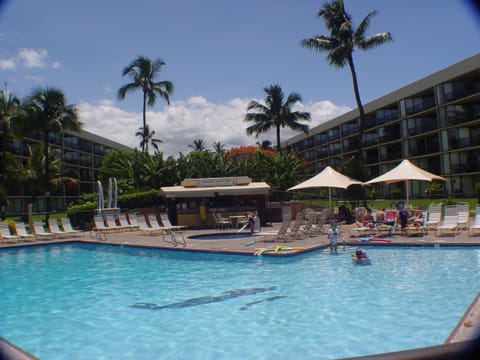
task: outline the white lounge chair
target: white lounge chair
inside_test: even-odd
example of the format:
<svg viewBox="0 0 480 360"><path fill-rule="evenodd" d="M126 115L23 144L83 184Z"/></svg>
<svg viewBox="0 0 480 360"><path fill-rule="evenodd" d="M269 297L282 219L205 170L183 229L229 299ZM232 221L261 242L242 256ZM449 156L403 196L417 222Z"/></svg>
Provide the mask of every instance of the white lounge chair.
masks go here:
<svg viewBox="0 0 480 360"><path fill-rule="evenodd" d="M128 230L128 228L124 226L118 225L115 219L114 215L106 215L105 218L105 222L108 229L115 232L120 232Z"/></svg>
<svg viewBox="0 0 480 360"><path fill-rule="evenodd" d="M188 226L176 225L172 225L168 217L168 213L162 213L161 212L160 217L162 223L165 228L167 234L171 231L176 233L174 235L173 233L174 240L177 244L178 242L177 235L179 235L182 241L182 245L186 248L186 243L183 232L187 227Z"/></svg>
<svg viewBox="0 0 480 360"><path fill-rule="evenodd" d="M61 219L61 221L63 230L66 234L75 235L82 235L83 233L83 231L79 230L74 230L72 226L69 218L67 217L65 217Z"/></svg>
<svg viewBox="0 0 480 360"><path fill-rule="evenodd" d="M429 229L433 229L437 227L441 224L442 206L442 204L430 204L428 211L428 217L426 223L427 230Z"/></svg>
<svg viewBox="0 0 480 360"><path fill-rule="evenodd" d="M16 234L20 237L21 237L23 241L36 241L36 237L35 234L32 234L28 232L24 223L22 222L16 222L15 225Z"/></svg>
<svg viewBox="0 0 480 360"><path fill-rule="evenodd" d="M480 205L477 204L475 215L474 219L473 224L470 225L468 231L469 236L470 236L474 235L476 231L480 232Z"/></svg>
<svg viewBox="0 0 480 360"><path fill-rule="evenodd" d="M8 223L7 222L3 222L1 223L0 224L0 241L3 243L16 243L22 239L18 236L12 234Z"/></svg>
<svg viewBox="0 0 480 360"><path fill-rule="evenodd" d="M263 237L263 241L265 242L269 241L276 242L281 242L279 241L286 242L287 240L287 232L289 228L291 220L291 218L290 214L285 214L282 218L282 222L280 228L276 231L266 232L262 232L254 233L254 236L259 236Z"/></svg>
<svg viewBox="0 0 480 360"><path fill-rule="evenodd" d="M56 235L50 232L46 232L42 221L40 220L34 220L33 223L33 227L35 235L37 235L39 239L43 240L47 240L54 239L55 236Z"/></svg>
<svg viewBox="0 0 480 360"><path fill-rule="evenodd" d="M460 203L462 204L457 204L458 218L458 225L459 229L467 229L469 225L469 205L465 203Z"/></svg>
<svg viewBox="0 0 480 360"><path fill-rule="evenodd" d="M59 221L55 218L49 218L48 221L48 227L50 232L56 236L60 238L69 236L68 235L68 233L60 229L58 222Z"/></svg>
<svg viewBox="0 0 480 360"><path fill-rule="evenodd" d="M103 217L95 214L94 219L94 227L91 229L92 237L96 237L100 240L107 240L106 235L108 232L112 232L114 229L107 227L105 224Z"/></svg>
<svg viewBox="0 0 480 360"><path fill-rule="evenodd" d="M133 231L134 230L138 229L138 223L135 225L128 222L126 215L121 213L122 214L118 214L118 221L121 227L122 227L125 229Z"/></svg>
<svg viewBox="0 0 480 360"><path fill-rule="evenodd" d="M138 229L139 227L138 219L136 214L128 214L128 220L131 226L135 228L133 229Z"/></svg>
<svg viewBox="0 0 480 360"><path fill-rule="evenodd" d="M149 226L149 225L146 221L145 217L142 215L136 217L140 232L142 234L152 235L159 234L164 230L159 227L160 226L154 227L156 228Z"/></svg>
<svg viewBox="0 0 480 360"><path fill-rule="evenodd" d="M455 234L458 228L458 214L457 207L455 206L449 206L445 207L445 215L441 224L435 228L435 235L442 235L446 232L452 232Z"/></svg>

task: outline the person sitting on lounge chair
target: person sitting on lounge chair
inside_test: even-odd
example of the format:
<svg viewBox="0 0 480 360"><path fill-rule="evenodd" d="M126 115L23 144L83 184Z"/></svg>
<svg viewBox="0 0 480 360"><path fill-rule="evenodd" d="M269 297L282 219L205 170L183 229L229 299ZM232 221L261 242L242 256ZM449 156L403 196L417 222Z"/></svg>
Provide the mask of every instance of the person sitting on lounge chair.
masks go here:
<svg viewBox="0 0 480 360"><path fill-rule="evenodd" d="M408 223L414 226L419 227L424 225L424 217L422 212L420 211L415 211L414 215L409 218Z"/></svg>
<svg viewBox="0 0 480 360"><path fill-rule="evenodd" d="M367 210L363 216L361 222L356 222L357 226L362 227L373 227L375 221L374 220L371 209L367 209Z"/></svg>

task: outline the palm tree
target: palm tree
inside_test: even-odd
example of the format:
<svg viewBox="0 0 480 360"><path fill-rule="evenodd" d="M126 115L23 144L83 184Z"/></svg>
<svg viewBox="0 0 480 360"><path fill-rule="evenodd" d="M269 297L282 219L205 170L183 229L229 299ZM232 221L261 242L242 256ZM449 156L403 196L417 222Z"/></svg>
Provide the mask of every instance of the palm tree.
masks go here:
<svg viewBox="0 0 480 360"><path fill-rule="evenodd" d="M46 220L48 220L50 209L50 167L49 162L50 158L49 153L49 135L52 133L61 133L65 130L81 131L82 124L78 119L76 108L72 105L67 105L65 96L62 91L54 88L46 88L44 89L37 89L26 99L25 104L26 115L23 120L23 124L24 130L38 130L42 132L43 136L44 165L45 169L45 184L46 206Z"/></svg>
<svg viewBox="0 0 480 360"><path fill-rule="evenodd" d="M142 138L140 142L141 149L145 149L144 153L148 153L148 144L150 143L158 154L159 150L158 143L162 143L162 139L154 138L155 132L154 130L150 131L149 127L147 124L144 130L141 126L135 134L135 136L139 136Z"/></svg>
<svg viewBox="0 0 480 360"><path fill-rule="evenodd" d="M11 125L13 120L21 114L21 102L13 93L9 92L6 85L4 89L0 91L0 178L2 185L7 176L7 165L10 161L7 152L7 140L11 135Z"/></svg>
<svg viewBox="0 0 480 360"><path fill-rule="evenodd" d="M194 143L187 146L193 148L193 151L204 151L205 149L205 144L204 140L200 139L196 139L192 142Z"/></svg>
<svg viewBox="0 0 480 360"><path fill-rule="evenodd" d="M214 152L217 154L221 154L225 152L225 144L222 144L219 140L218 142L214 142L213 145Z"/></svg>
<svg viewBox="0 0 480 360"><path fill-rule="evenodd" d="M267 140L263 140L262 142L256 142L256 145L260 147L263 150L267 150L272 149L272 145L271 141Z"/></svg>
<svg viewBox="0 0 480 360"><path fill-rule="evenodd" d="M288 127L294 130L301 131L308 133L309 129L308 125L302 124L298 121L310 121L310 113L306 112L292 111L291 108L295 103L303 101L298 93L291 93L284 104L284 95L280 85L272 85L263 89L266 94L265 105L255 101L251 101L247 107L247 111L257 111L255 112L248 112L245 117L244 121L252 121L256 124L250 126L246 129L247 135L256 134L257 138L261 133L268 132L273 126L276 130L277 151L281 151L280 134L280 128Z"/></svg>
<svg viewBox="0 0 480 360"><path fill-rule="evenodd" d="M122 76L130 76L134 81L121 87L118 91L118 96L120 99L124 99L127 93L139 89L141 89L143 93L143 124L142 128L146 130L146 110L147 104L150 106L154 106L158 96L166 100L168 105L170 102L170 96L173 92L174 85L169 81L160 81L156 82L155 79L165 64L160 58L152 62L152 60L143 56L139 56L128 66L123 71ZM146 138L147 133L144 133L142 152L145 152Z"/></svg>
<svg viewBox="0 0 480 360"><path fill-rule="evenodd" d="M356 48L363 50L367 50L393 40L389 32L379 33L365 37L365 33L369 26L372 18L377 13L374 11L370 12L361 22L359 26L355 29L352 22L352 16L345 11L343 0L334 0L330 3L326 3L317 13L317 17L322 17L328 30L330 31L330 36L318 35L311 38L304 39L300 42L303 47L319 51L327 51L329 63L338 68L343 68L347 63L350 69L353 83L354 93L360 116L359 131L359 158L361 161L362 139L365 126L365 118L364 109L361 101L356 71L353 59L353 53Z"/></svg>

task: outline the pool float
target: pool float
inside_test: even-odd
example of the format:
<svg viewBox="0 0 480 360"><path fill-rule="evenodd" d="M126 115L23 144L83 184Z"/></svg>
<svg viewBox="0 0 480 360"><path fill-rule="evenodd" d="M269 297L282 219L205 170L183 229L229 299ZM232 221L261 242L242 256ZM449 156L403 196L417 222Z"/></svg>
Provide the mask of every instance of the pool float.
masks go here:
<svg viewBox="0 0 480 360"><path fill-rule="evenodd" d="M268 252L272 252L277 253L281 251L295 251L304 250L304 247L296 247L280 246L276 246L272 248L257 248L253 255L256 256L260 256L264 253Z"/></svg>
<svg viewBox="0 0 480 360"><path fill-rule="evenodd" d="M373 237L361 237L358 239L356 240L359 242L375 242L373 241L382 242L391 243L392 241L393 240L383 238L375 237L371 236Z"/></svg>
<svg viewBox="0 0 480 360"><path fill-rule="evenodd" d="M250 246L256 244L256 241L254 240L251 241L244 244L246 246Z"/></svg>

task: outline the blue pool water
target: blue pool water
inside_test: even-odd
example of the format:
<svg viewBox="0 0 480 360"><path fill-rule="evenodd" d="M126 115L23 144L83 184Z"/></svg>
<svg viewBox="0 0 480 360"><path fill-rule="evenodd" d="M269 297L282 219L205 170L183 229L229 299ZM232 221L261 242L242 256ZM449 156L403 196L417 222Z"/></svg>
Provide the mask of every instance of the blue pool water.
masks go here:
<svg viewBox="0 0 480 360"><path fill-rule="evenodd" d="M399 248L375 247L367 248L373 264L369 266L354 266L351 262L352 247L336 256L322 251L287 258L277 258L194 253L82 244L44 246L28 249L0 251L0 335L42 359L327 359L371 354L439 344L446 339L480 288L480 248Z"/></svg>

